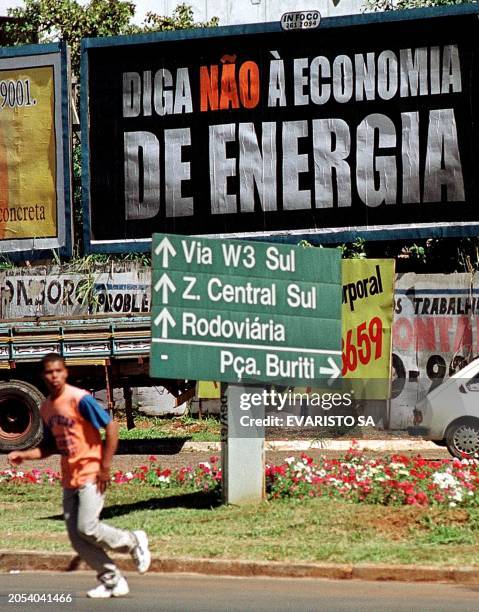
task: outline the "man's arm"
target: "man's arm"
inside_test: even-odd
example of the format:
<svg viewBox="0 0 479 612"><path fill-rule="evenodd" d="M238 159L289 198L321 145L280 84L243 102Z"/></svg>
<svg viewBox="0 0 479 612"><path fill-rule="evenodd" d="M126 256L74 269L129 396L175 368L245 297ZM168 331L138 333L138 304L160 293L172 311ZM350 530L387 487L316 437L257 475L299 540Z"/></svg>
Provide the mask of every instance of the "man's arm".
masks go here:
<svg viewBox="0 0 479 612"><path fill-rule="evenodd" d="M51 455L56 451L53 448L41 445L41 446L22 451L13 451L8 454L7 458L10 464L15 466L19 466L26 460L33 460L42 459Z"/></svg>
<svg viewBox="0 0 479 612"><path fill-rule="evenodd" d="M105 427L105 439L103 449L99 475L98 476L98 489L103 493L111 479L111 474L110 474L112 459L118 447L118 433L119 427L117 422L111 420Z"/></svg>
<svg viewBox="0 0 479 612"><path fill-rule="evenodd" d="M98 430L104 428L106 433L104 445L102 449L102 457L97 482L98 489L102 494L111 480L110 472L112 460L118 445L118 424L114 422L108 412L90 395L86 394L79 402L79 411L84 418Z"/></svg>

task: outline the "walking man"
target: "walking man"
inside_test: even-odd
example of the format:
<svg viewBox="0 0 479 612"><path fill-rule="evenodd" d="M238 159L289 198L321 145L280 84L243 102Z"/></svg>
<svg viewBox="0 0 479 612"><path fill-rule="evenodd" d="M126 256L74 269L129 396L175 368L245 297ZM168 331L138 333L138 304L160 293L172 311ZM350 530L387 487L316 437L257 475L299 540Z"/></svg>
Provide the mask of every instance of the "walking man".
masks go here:
<svg viewBox="0 0 479 612"><path fill-rule="evenodd" d="M106 488L111 479L110 472L112 459L118 444L118 424L112 420L108 412L86 391L67 384L68 372L62 357L55 353L49 353L42 360L42 374L49 392L47 399L42 403L40 411L44 425L44 439L39 447L22 451L13 451L8 456L10 463L16 466L21 465L24 460L34 460L44 458L56 452L61 453L61 462L64 516L68 533L72 546L78 553L96 572L100 584L86 593L91 598L121 597L128 594L129 588L126 580L104 549L130 553L140 574L146 572L150 566L151 557L148 547L148 538L144 531L128 531L109 526L98 519L103 506ZM99 429L105 428L105 441L103 446Z"/></svg>

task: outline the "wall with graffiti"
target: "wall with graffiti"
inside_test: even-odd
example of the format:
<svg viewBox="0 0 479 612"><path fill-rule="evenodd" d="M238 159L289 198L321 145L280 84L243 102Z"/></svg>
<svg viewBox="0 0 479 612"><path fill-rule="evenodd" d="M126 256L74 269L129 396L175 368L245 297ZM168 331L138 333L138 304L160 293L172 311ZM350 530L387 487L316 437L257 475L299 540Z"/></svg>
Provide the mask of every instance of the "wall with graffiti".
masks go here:
<svg viewBox="0 0 479 612"><path fill-rule="evenodd" d="M150 312L150 269L133 263L118 264L101 266L93 271L76 270L72 267L50 266L40 266L5 270L0 273L0 319L14 319L26 317L55 316L72 316L88 314Z"/></svg>
<svg viewBox="0 0 479 612"><path fill-rule="evenodd" d="M393 355L392 362L393 376L390 425L392 429L404 428L412 424L412 407L425 394L474 358L479 355L479 317L479 280L471 274L427 275L409 273L396 276L395 291L395 313L393 331Z"/></svg>

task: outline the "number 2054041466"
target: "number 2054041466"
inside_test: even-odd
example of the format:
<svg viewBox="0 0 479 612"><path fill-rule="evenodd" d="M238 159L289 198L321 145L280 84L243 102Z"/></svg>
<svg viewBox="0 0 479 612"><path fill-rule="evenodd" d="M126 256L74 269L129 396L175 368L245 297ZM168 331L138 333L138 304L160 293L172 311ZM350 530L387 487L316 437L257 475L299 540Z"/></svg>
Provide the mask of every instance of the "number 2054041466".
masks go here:
<svg viewBox="0 0 479 612"><path fill-rule="evenodd" d="M31 603L40 604L73 603L73 595L70 593L47 593L43 592L41 593L8 593L7 599L7 603L12 604Z"/></svg>
<svg viewBox="0 0 479 612"><path fill-rule="evenodd" d="M372 361L380 359L383 353L383 325L380 317L374 317L369 322L365 321L359 324L356 328L350 329L346 332L342 341L342 375L344 376L349 372L353 372L357 369L358 365L367 365Z"/></svg>

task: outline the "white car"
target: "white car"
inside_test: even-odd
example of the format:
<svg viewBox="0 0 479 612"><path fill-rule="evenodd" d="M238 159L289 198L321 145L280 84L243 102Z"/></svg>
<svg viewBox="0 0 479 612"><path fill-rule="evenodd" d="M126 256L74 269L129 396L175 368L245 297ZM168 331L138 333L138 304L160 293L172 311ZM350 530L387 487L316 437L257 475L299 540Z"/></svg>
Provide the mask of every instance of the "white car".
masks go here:
<svg viewBox="0 0 479 612"><path fill-rule="evenodd" d="M426 397L415 406L414 413L414 427L408 428L410 435L418 436L446 446L451 454L457 457L479 455L479 357L457 372L442 384L428 393Z"/></svg>

